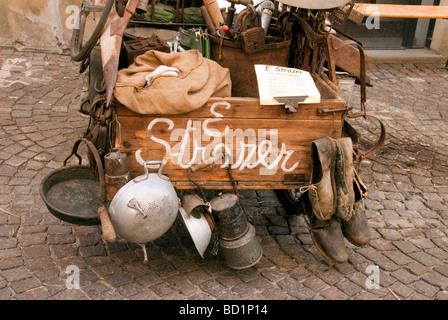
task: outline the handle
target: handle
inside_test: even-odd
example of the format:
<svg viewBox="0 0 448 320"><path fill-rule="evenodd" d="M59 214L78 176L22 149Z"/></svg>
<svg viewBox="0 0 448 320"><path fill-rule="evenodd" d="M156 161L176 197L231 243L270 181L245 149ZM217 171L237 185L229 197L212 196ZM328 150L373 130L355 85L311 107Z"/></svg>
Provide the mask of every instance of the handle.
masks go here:
<svg viewBox="0 0 448 320"><path fill-rule="evenodd" d="M158 170L157 174L159 178L168 181L170 181L168 177L167 177L162 174L163 166L166 163L163 161L158 161L152 160L150 161L145 161L143 164L145 174L142 176L134 178L133 182L138 183L147 180L149 177L149 170L147 169L158 169Z"/></svg>
<svg viewBox="0 0 448 320"><path fill-rule="evenodd" d="M255 27L254 22L256 18L258 21L258 26L261 27L261 15L256 12L256 10L252 4L249 4L245 10L241 12L238 18L238 25L240 26L241 32L246 32L247 30L247 25L246 20L250 15L251 20L250 22L251 26L249 27Z"/></svg>
<svg viewBox="0 0 448 320"><path fill-rule="evenodd" d="M226 19L225 24L229 26L229 28L232 28L234 17L234 15L236 11L235 4L234 6L233 2L231 6L227 8L227 15Z"/></svg>
<svg viewBox="0 0 448 320"><path fill-rule="evenodd" d="M77 154L77 150L81 142L85 143L91 152L95 160L98 170L100 185L101 198L100 199L100 206L97 211L101 223L102 231L104 238L108 242L114 242L116 238L116 234L112 224L109 218L108 212L106 208L107 195L105 179L105 175L103 165L99 154L96 148L93 143L89 140L85 138L81 138L75 142L72 153L64 162L64 167L68 159L73 155L77 156L81 165L81 157Z"/></svg>
<svg viewBox="0 0 448 320"><path fill-rule="evenodd" d="M77 151L81 142L82 142L82 139L79 139L74 143L71 154L64 160L63 165L64 166L66 166L68 161L72 156L76 156L78 160L78 164L81 165L82 163L82 158L78 155Z"/></svg>
<svg viewBox="0 0 448 320"><path fill-rule="evenodd" d="M148 46L148 43L144 44L143 44L140 39L140 41L139 42L133 43L129 45L130 48L134 50L139 50L143 48Z"/></svg>
<svg viewBox="0 0 448 320"><path fill-rule="evenodd" d="M216 30L215 26L207 9L205 6L201 6L200 9L204 20L209 31L211 35L215 35L216 34Z"/></svg>
<svg viewBox="0 0 448 320"><path fill-rule="evenodd" d="M101 205L98 209L98 215L101 223L102 231L104 238L107 242L114 242L116 239L116 234L113 226L110 220L108 212L105 206Z"/></svg>
<svg viewBox="0 0 448 320"><path fill-rule="evenodd" d="M223 31L231 41L234 41L235 40L233 35L231 31L230 31L228 26L227 25L223 25L222 28Z"/></svg>
<svg viewBox="0 0 448 320"><path fill-rule="evenodd" d="M204 0L203 2L212 20L214 25L216 29L220 28L220 23L225 21L224 20L224 19L218 4L216 0Z"/></svg>

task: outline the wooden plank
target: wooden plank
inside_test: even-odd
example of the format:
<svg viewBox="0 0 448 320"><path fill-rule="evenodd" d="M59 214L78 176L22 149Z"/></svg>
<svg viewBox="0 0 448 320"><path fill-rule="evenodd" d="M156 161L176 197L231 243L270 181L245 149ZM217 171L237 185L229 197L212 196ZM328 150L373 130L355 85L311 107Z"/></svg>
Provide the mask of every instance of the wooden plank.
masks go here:
<svg viewBox="0 0 448 320"><path fill-rule="evenodd" d="M343 112L337 111L321 116L317 114L317 108L342 109L345 103L342 99L325 101L319 104L307 104L299 107L297 113L287 115L283 106L261 106L257 98L213 98L200 109L181 115L138 115L123 107L116 107L117 119L121 126L122 151L127 152L131 178L143 174L142 161L157 160L167 160L162 172L167 175L176 188L183 189L194 188L187 175L191 167L211 158L213 148L222 151L226 148L232 157L232 175L240 189L263 189L298 188L307 184L311 173L311 141L330 135L335 138L341 137ZM227 189L232 187L227 165L223 162L213 165L191 174L191 177L205 188Z"/></svg>
<svg viewBox="0 0 448 320"><path fill-rule="evenodd" d="M441 6L419 5L401 5L381 4L359 3L355 3L354 9L360 12L365 16L375 16L379 14L379 17L402 18L417 18L440 19L448 19L448 6Z"/></svg>
<svg viewBox="0 0 448 320"><path fill-rule="evenodd" d="M232 107L228 108L223 102L224 98L210 98L208 102L201 108L187 113L169 115L170 118L187 118L191 117L200 118L208 118L212 116L210 108L213 104L218 103L214 109L217 113L221 114L226 118L264 119L283 119L287 120L310 119L332 119L332 114L323 115L317 116L317 108L323 105L316 106L315 104L300 104L294 114L287 114L285 109L281 106L263 105L259 105L259 98L228 97L224 100ZM146 115L140 115L120 105L115 104L114 107L121 116L142 117L146 117ZM325 108L334 109L339 109L344 103L341 97L337 99L325 100ZM154 117L165 117L168 115L164 114L162 115L154 115Z"/></svg>
<svg viewBox="0 0 448 320"><path fill-rule="evenodd" d="M361 73L361 63L360 50L356 46L350 45L346 45L345 41L335 36L330 35L333 47L333 58L335 61L336 66L349 73L358 77L360 77ZM364 53L365 63L365 68L367 69L371 62L370 56ZM366 76L366 82L370 84L370 80L368 76Z"/></svg>

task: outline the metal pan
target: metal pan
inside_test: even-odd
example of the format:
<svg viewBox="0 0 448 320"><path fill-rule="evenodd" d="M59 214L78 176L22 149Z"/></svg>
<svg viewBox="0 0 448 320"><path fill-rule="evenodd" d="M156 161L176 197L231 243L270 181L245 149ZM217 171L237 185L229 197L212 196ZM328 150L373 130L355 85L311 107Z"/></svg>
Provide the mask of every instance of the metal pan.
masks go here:
<svg viewBox="0 0 448 320"><path fill-rule="evenodd" d="M99 224L98 212L97 211L100 200L100 185L98 177L94 175L90 166L79 165L64 167L54 171L44 178L41 184L40 194L48 209L53 215L62 220L70 223L82 225L92 225Z"/></svg>

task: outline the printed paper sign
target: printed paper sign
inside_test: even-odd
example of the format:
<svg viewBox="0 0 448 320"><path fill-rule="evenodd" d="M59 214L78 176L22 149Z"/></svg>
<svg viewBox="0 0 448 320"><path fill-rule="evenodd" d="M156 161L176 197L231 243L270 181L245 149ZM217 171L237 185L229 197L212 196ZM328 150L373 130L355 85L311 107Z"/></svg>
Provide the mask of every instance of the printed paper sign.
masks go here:
<svg viewBox="0 0 448 320"><path fill-rule="evenodd" d="M300 104L305 103L319 103L321 100L320 94L309 72L299 69L268 65L255 65L255 69L257 77L259 91L260 103L262 105L279 105L285 103L280 101L289 98Z"/></svg>

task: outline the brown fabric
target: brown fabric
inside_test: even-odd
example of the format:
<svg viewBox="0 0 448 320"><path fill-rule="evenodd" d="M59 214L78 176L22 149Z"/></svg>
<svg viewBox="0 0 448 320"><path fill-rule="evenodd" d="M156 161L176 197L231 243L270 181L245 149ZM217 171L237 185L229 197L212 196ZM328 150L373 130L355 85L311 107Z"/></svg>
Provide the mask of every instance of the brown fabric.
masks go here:
<svg viewBox="0 0 448 320"><path fill-rule="evenodd" d="M204 105L210 97L231 97L231 83L229 69L222 67L212 60L203 57L199 51L191 50L175 53L167 53L150 50L136 58L135 62L127 68L119 71L114 92L115 98L122 104L133 111L140 114L181 114L197 109ZM147 86L145 77L161 65L176 68L180 71L180 76L159 76Z"/></svg>

